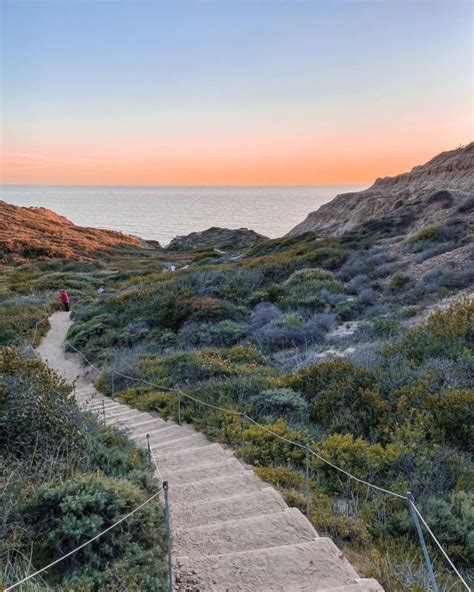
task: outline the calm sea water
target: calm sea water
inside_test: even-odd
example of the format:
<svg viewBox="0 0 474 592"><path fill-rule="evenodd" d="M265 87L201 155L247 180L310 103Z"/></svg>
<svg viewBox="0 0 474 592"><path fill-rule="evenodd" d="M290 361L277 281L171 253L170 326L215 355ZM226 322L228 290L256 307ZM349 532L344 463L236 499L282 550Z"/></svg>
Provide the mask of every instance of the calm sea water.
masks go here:
<svg viewBox="0 0 474 592"><path fill-rule="evenodd" d="M5 186L0 189L0 199L15 205L28 206L43 206L65 216L77 225L117 230L147 239L155 239L165 246L173 237L215 226L234 228L250 228L272 238L282 236L304 219L306 215L342 192L361 190L362 186L341 186L247 187L175 187L87 186Z"/></svg>

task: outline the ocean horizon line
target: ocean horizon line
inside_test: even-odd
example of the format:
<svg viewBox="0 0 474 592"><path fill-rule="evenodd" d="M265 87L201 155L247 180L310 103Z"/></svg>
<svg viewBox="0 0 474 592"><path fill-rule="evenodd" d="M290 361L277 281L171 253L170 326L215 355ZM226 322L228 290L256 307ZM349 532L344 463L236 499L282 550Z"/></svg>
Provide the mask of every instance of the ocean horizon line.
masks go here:
<svg viewBox="0 0 474 592"><path fill-rule="evenodd" d="M209 189L216 188L237 188L241 189L250 188L300 188L323 187L368 187L371 183L340 183L286 184L64 184L22 183L0 183L0 188L17 187L25 187L72 188L76 187L85 188L138 188L142 189L151 188L192 188L190 189L201 188Z"/></svg>

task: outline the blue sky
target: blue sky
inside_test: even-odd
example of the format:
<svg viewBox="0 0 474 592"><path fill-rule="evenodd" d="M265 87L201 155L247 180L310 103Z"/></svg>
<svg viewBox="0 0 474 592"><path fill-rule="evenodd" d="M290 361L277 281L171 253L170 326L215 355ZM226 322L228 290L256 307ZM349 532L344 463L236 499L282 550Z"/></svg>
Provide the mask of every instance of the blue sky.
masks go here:
<svg viewBox="0 0 474 592"><path fill-rule="evenodd" d="M464 1L418 2L393 0L285 2L200 2L80 1L60 2L2 1L3 150L8 154L4 168L8 181L37 181L60 178L101 182L101 172L80 160L134 163L136 182L164 181L191 182L197 171L207 171L201 181L220 182L259 182L259 162L263 182L318 182L365 181L374 175L388 173L472 138L472 4ZM24 154L38 157L29 175L26 165L18 162ZM346 168L339 171L335 161L342 160ZM327 179L321 174L324 168L332 172ZM103 175L114 175L112 164ZM136 170L141 161L147 168ZM60 159L70 155L68 163Z"/></svg>

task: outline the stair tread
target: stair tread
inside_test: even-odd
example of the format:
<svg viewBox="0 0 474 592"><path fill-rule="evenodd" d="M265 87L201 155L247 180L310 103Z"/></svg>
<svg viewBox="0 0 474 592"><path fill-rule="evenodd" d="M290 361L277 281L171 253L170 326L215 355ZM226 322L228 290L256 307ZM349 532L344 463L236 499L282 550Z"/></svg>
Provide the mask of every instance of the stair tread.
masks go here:
<svg viewBox="0 0 474 592"><path fill-rule="evenodd" d="M150 443L152 450L164 455L171 452L177 452L180 450L186 450L191 448L204 447L208 445L208 441L201 433L196 433L186 437L172 439L161 442L156 442Z"/></svg>
<svg viewBox="0 0 474 592"><path fill-rule="evenodd" d="M208 443L206 447L191 447L186 450L181 450L169 451L165 454L160 454L159 461L160 468L171 471L192 467L197 462L211 462L215 460L221 460L234 456L231 452L226 450L218 444L212 444Z"/></svg>
<svg viewBox="0 0 474 592"><path fill-rule="evenodd" d="M243 549L250 550L314 540L318 536L316 531L304 515L297 508L286 508L277 513L231 520L222 523L188 528L184 527L175 529L174 534L174 548L177 555L197 556L219 554L239 551Z"/></svg>
<svg viewBox="0 0 474 592"><path fill-rule="evenodd" d="M134 435L132 430L131 434L131 438L135 440L135 442L142 444L146 444L147 440L147 434L149 435L150 445L168 440L175 440L193 435L199 433L187 428L183 428L175 424L163 424L161 425L157 423L154 427L149 429L146 433Z"/></svg>
<svg viewBox="0 0 474 592"><path fill-rule="evenodd" d="M180 504L172 503L171 508L171 518L173 527L187 526L192 527L228 521L229 516L240 517L248 517L277 512L287 507L280 494L270 487L264 487L263 489L253 492L209 500L196 501L192 503Z"/></svg>
<svg viewBox="0 0 474 592"><path fill-rule="evenodd" d="M230 476L216 477L179 485L170 486L170 498L172 503L184 503L208 499L221 498L227 495L233 495L237 492L241 493L254 491L258 491L264 487L264 483L254 475L253 471L244 471L243 473Z"/></svg>
<svg viewBox="0 0 474 592"><path fill-rule="evenodd" d="M193 557L187 556L178 556L175 561L178 584L177 591L187 589L179 587L179 583L191 579L199 578L199 589L208 592L274 592L317 592L358 583L360 579L354 569L347 561L332 540L323 536L312 541L240 552Z"/></svg>
<svg viewBox="0 0 474 592"><path fill-rule="evenodd" d="M227 476L244 472L246 468L236 459L232 457L219 462L201 463L189 468L178 471L169 471L165 469L162 472L166 479L172 480L175 485L197 481L214 477Z"/></svg>

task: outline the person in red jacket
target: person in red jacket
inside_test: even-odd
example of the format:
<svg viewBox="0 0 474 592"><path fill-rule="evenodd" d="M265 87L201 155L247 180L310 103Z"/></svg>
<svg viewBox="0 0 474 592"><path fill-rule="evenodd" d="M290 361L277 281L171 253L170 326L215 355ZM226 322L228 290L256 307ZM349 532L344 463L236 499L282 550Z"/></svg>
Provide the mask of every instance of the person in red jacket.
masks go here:
<svg viewBox="0 0 474 592"><path fill-rule="evenodd" d="M64 309L67 313L69 310L69 295L67 291L65 290L61 290L60 293L60 299L63 304L64 308Z"/></svg>

